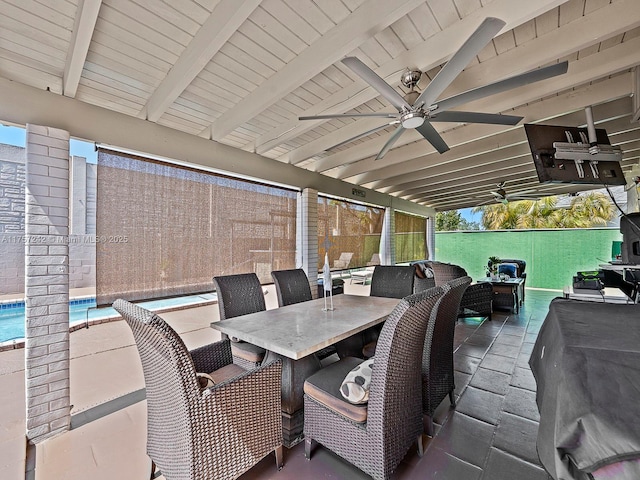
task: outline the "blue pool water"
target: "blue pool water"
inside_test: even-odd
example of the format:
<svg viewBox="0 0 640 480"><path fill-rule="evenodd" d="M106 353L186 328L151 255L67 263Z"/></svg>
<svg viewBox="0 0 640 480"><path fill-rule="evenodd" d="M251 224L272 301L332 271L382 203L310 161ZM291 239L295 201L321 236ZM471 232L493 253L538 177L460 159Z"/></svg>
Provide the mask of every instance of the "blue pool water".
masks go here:
<svg viewBox="0 0 640 480"><path fill-rule="evenodd" d="M24 338L25 308L24 301L0 304L0 343ZM90 322L94 320L118 316L117 312L111 307L97 309L95 298L71 299L69 303L70 324ZM156 311L199 304L217 299L215 294L211 293L150 301L139 304L150 310Z"/></svg>

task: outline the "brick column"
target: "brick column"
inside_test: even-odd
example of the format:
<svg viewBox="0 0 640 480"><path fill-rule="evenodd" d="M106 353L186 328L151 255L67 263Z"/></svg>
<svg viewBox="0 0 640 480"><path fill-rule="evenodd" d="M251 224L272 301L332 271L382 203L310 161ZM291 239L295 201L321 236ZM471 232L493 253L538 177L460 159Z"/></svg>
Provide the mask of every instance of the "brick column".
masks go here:
<svg viewBox="0 0 640 480"><path fill-rule="evenodd" d="M382 265L394 265L396 261L395 250L395 211L393 207L385 207L383 226L381 234L380 247L380 259Z"/></svg>
<svg viewBox="0 0 640 480"><path fill-rule="evenodd" d="M69 133L65 131L36 125L27 125L27 152L25 244L25 299L26 307L25 342L27 421L27 439L36 443L70 428L69 352L69 306L68 252L69 216Z"/></svg>
<svg viewBox="0 0 640 480"><path fill-rule="evenodd" d="M301 252L300 259L302 267L308 276L311 287L313 299L317 297L318 261L318 194L317 190L306 188L299 194L297 207L298 215L298 224L297 232L298 252Z"/></svg>

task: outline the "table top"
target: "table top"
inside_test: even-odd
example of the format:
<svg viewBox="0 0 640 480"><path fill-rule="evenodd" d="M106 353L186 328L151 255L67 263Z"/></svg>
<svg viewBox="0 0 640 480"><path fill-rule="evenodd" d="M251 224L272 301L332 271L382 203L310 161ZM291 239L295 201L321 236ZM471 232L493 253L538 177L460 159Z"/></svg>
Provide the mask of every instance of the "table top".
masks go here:
<svg viewBox="0 0 640 480"><path fill-rule="evenodd" d="M400 300L392 298L340 294L333 296L334 311L322 311L326 301L322 298L211 323L211 327L230 336L236 337L253 344L295 360L305 357L352 335L384 321Z"/></svg>
<svg viewBox="0 0 640 480"><path fill-rule="evenodd" d="M493 285L519 285L523 283L525 279L521 278L508 278L504 280L493 280L489 277L485 277L478 279L477 282L487 282L492 284Z"/></svg>
<svg viewBox="0 0 640 480"><path fill-rule="evenodd" d="M537 383L536 399L540 415L537 445L540 461L554 478L573 478L569 473L575 467L584 472L590 472L602 466L633 458L640 458L640 326L640 305L629 305L594 303L557 298L551 302L548 314L538 335L529 363Z"/></svg>

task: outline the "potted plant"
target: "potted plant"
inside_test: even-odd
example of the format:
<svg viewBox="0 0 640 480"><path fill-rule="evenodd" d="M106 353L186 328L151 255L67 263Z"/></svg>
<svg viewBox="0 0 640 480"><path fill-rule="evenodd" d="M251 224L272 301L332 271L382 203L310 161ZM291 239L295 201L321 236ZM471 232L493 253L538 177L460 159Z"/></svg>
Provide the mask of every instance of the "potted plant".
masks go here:
<svg viewBox="0 0 640 480"><path fill-rule="evenodd" d="M496 280L498 277L498 266L501 261L499 257L495 256L490 256L488 260L487 268L488 274L491 278L492 280Z"/></svg>

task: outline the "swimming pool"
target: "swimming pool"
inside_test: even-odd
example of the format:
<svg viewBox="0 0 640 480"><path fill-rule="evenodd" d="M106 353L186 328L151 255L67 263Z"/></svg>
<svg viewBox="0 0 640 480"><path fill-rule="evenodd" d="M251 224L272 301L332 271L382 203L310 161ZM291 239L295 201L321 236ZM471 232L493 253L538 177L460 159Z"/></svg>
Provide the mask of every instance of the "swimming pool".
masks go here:
<svg viewBox="0 0 640 480"><path fill-rule="evenodd" d="M25 310L24 301L15 301L0 304L0 344L24 338ZM96 308L96 299L92 297L69 300L69 320L70 326L81 324L89 324L95 321L118 317L118 313L111 307ZM140 306L156 312L209 303L218 299L215 293L202 294L141 302Z"/></svg>

